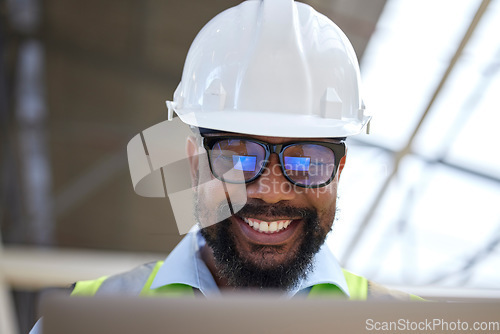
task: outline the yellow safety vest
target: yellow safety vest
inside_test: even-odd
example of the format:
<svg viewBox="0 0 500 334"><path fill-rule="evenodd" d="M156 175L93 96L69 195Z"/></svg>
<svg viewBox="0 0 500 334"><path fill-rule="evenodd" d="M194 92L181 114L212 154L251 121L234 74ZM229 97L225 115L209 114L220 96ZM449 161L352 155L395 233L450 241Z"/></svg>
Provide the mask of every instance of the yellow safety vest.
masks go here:
<svg viewBox="0 0 500 334"><path fill-rule="evenodd" d="M98 294L123 294L145 296L177 297L182 296L194 296L195 292L194 288L188 285L182 284L170 284L153 289L150 288L153 281L163 261L158 261L141 266L129 272L112 276L111 277L105 276L95 280L84 281L80 281L75 284L72 295L85 296L92 296ZM348 271L343 269L343 273L347 283L350 295L349 300L356 300L378 299L409 300L422 300L422 298L412 295L389 289L370 281L363 277L353 274ZM339 287L333 284L318 284L313 286L309 291L308 298L326 297L333 298L346 298L346 296Z"/></svg>

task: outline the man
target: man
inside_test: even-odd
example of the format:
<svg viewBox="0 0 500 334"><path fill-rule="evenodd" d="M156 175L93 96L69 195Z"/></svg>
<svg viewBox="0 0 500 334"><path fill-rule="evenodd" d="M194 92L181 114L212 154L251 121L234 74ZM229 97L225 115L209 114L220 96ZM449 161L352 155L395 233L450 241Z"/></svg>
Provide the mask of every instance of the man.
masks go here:
<svg viewBox="0 0 500 334"><path fill-rule="evenodd" d="M271 289L293 296L309 296L322 295L349 299L386 298L410 299L414 297L386 289L342 269L324 242L335 220L337 188L346 160L345 138L360 132L370 119L361 98L358 62L350 42L333 22L307 5L289 0L265 0L244 2L219 14L202 29L194 41L187 56L181 82L174 94L174 100L167 102L170 120L175 112L182 121L190 126L194 133L187 141L187 153L195 200L195 216L199 227L192 230L164 261L145 265L126 273L91 281L77 282L74 288L73 295L87 295L111 293L167 296L190 295L209 296L240 289L264 291ZM138 163L131 159L129 143L129 157L134 187L139 182L132 171ZM153 165L152 149L144 155L145 167ZM148 144L145 136L138 138L140 149ZM162 169L162 179L168 179L168 175Z"/></svg>
<svg viewBox="0 0 500 334"><path fill-rule="evenodd" d="M243 1L244 2L219 14L202 29L192 44L186 59L182 79L174 94L174 100L167 102L170 121L175 113L195 133L187 139L187 153L195 200L194 216L198 225L172 252L165 261L146 265L130 272L94 281L77 283L73 294L90 294L112 292L139 294L199 294L207 296L240 289L264 290L271 289L282 291L290 296L324 294L360 299L378 296L411 298L388 290L341 269L335 258L324 244L335 218L338 183L346 161L345 138L360 132L370 119L361 98L359 68L353 48L345 35L332 21L309 6L292 0ZM154 147L149 147L143 158L154 165ZM149 136L145 130L143 138L136 137L139 145L149 146ZM163 169L161 178L178 177L179 172L170 173ZM166 139L153 144L164 150ZM134 160L133 154L129 143L129 161ZM133 175L135 161L130 168Z"/></svg>

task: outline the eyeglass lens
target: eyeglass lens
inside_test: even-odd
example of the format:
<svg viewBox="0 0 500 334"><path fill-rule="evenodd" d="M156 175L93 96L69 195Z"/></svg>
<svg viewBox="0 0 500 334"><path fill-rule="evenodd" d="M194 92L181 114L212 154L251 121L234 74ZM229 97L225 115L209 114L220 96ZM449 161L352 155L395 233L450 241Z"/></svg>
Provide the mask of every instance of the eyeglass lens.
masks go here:
<svg viewBox="0 0 500 334"><path fill-rule="evenodd" d="M262 173L266 163L266 148L264 144L250 140L242 139L222 139L213 144L210 155L212 171L216 177L223 178L225 182L237 182L241 177L241 171L246 182L250 181ZM335 155L333 151L327 147L318 144L306 143L297 143L285 147L280 156L283 171L289 180L297 184L304 186L313 186L322 184L328 181L332 176L335 170ZM231 171L234 170L240 171L238 176L233 176Z"/></svg>

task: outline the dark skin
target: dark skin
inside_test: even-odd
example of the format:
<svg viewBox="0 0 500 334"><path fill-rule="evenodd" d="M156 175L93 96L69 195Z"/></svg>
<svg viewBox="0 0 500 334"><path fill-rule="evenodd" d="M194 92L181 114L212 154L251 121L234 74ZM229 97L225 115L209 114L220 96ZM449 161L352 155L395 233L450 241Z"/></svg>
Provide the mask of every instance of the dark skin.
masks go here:
<svg viewBox="0 0 500 334"><path fill-rule="evenodd" d="M315 189L295 188L283 175L279 166L279 160L277 154L271 154L268 169L261 177L246 185L247 203L257 207L263 207L267 209L257 214L251 214L247 217L236 214L228 219L231 223L229 229L234 238L237 252L250 262L262 268L276 266L285 263L295 256L303 239L304 229L300 216L283 214L283 210L277 212L272 210L273 207L288 207L313 210L317 213L321 229L327 233L331 229L335 216L338 182L345 163L345 157L342 158L334 180L325 187ZM207 221L201 223L206 226L214 224L215 220L212 213L217 205L226 199L219 180L215 180L209 169L207 158L199 158L198 153L203 150L192 136L187 142L187 149L194 186L198 185L199 180L214 180L210 186L199 186L195 188L202 213L199 218ZM291 221L289 227L279 233L271 234L260 233L254 230L243 221L248 218L267 222L280 221ZM206 244L201 251L202 258L211 272L219 288L228 288L228 280L219 275L216 261L212 249ZM248 137L276 144L288 142L292 138L244 135ZM297 139L331 142L336 140L330 139L304 138ZM216 224L207 228L207 232L215 237ZM228 188L235 185L225 184ZM229 133L223 135L238 135Z"/></svg>

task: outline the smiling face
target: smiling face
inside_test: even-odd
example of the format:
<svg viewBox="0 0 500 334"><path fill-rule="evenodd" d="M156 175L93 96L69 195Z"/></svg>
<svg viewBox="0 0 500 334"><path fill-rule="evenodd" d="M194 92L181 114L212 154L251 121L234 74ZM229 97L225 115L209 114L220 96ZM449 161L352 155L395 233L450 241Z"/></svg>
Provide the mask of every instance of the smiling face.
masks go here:
<svg viewBox="0 0 500 334"><path fill-rule="evenodd" d="M227 202L224 192L214 190L212 181L210 187L204 187L200 180L214 180L206 158L195 158L196 151L203 150L193 139L187 143L196 189L196 215L203 228L202 233L206 240L208 247L202 251L203 257L219 284L237 287L244 287L288 289L294 286L300 278L305 276L311 267L311 261L315 253L319 250L332 226L335 216L338 180L345 161L345 156L341 161L334 180L326 186L318 188L302 188L294 185L286 179L281 170L278 154L270 154L269 163L261 176L246 185L247 201L243 208L230 217L216 224L218 208ZM288 142L290 138L254 136L245 136L273 144L280 144ZM336 142L332 139L304 139L305 140ZM225 184L226 188L236 186L231 184Z"/></svg>

